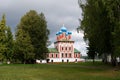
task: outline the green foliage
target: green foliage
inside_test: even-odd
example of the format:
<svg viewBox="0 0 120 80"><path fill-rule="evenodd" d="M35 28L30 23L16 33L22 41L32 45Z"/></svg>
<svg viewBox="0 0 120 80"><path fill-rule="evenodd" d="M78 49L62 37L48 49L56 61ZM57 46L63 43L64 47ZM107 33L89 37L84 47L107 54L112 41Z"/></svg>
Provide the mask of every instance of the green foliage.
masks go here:
<svg viewBox="0 0 120 80"><path fill-rule="evenodd" d="M108 17L109 17L112 24L112 29L113 29L112 33L113 39L113 52L114 54L113 55L117 57L120 57L120 35L119 37L120 31L120 0L112 0L110 1L106 0L108 1L103 0L105 6L106 6L108 13L109 11Z"/></svg>
<svg viewBox="0 0 120 80"><path fill-rule="evenodd" d="M18 28L24 29L23 30L27 33L28 33L31 39L32 44L34 48L35 58L38 59L45 58L46 56L46 54L44 54L48 51L47 48L47 43L49 32L49 30L47 28L47 23L45 19L45 17L43 13L39 14L35 11L33 10L31 10L25 14L21 19L20 23L18 24Z"/></svg>
<svg viewBox="0 0 120 80"><path fill-rule="evenodd" d="M43 13L39 14L35 11L33 10L31 10L25 14L21 19L20 23L18 24L17 29L15 36L15 40L13 40L13 37L10 27L6 26L6 24L5 15L2 16L2 20L0 22L0 60L6 59L8 61L16 62L18 61L26 63L28 62L30 63L34 61L36 59L42 59L46 57L46 53L48 52L47 47L49 31L47 28L47 23L45 19L45 17Z"/></svg>
<svg viewBox="0 0 120 80"><path fill-rule="evenodd" d="M6 36L7 37L6 40L6 44L7 50L5 54L4 52L4 55L6 59L11 61L12 59L12 58L14 51L13 49L14 45L13 41L13 37L10 27L7 27L7 31Z"/></svg>
<svg viewBox="0 0 120 80"><path fill-rule="evenodd" d="M79 4L83 12L82 15L83 15L83 19L79 21L82 21L80 22L81 24L80 28L84 31L84 39L87 41L90 48L88 49L91 51L90 49L93 49L92 52L93 50L98 53L100 54L98 55L104 55L104 59L108 59L106 58L108 54L116 55L116 52L118 57L119 57L120 56L119 52L120 53L119 47L120 47L119 41L120 41L119 35L120 31L120 13L119 15L120 11L120 0L94 0L96 1L92 0L86 0L86 3L79 2ZM92 55L94 55L93 53ZM93 48L94 46L94 49ZM119 56L118 55L119 53Z"/></svg>
<svg viewBox="0 0 120 80"><path fill-rule="evenodd" d="M34 59L34 55L33 51L34 49L31 43L31 38L30 38L28 33L27 33L23 30L18 28L16 34L16 44L15 44L17 48L16 47L17 52L16 50L17 54L17 56L20 61L24 63L30 62L31 59Z"/></svg>
<svg viewBox="0 0 120 80"><path fill-rule="evenodd" d="M93 59L93 63L95 58L95 57L97 54L95 51L94 45L93 47L92 44L89 44L89 47L87 48L88 52L87 55L88 53L89 58Z"/></svg>
<svg viewBox="0 0 120 80"><path fill-rule="evenodd" d="M3 14L2 19L0 22L0 60L6 60L11 61L13 53L13 37L10 27L6 26L6 22L5 15L4 16Z"/></svg>
<svg viewBox="0 0 120 80"><path fill-rule="evenodd" d="M4 16L3 14L2 19L0 23L0 59L1 61L4 57L4 53L7 51L6 42L6 29L7 29L6 25L5 14Z"/></svg>

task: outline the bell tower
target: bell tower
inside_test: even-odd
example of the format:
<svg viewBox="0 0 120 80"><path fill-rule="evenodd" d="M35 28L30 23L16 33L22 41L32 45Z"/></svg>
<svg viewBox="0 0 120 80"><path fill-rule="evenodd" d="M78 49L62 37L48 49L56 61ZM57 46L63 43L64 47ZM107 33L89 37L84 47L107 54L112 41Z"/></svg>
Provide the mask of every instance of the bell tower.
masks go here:
<svg viewBox="0 0 120 80"><path fill-rule="evenodd" d="M63 58L70 58L74 57L74 48L73 44L74 46L74 41L71 41L71 38L72 32L68 31L66 27L64 27L64 24L61 29L59 29L61 30L56 33L56 40L58 41L54 42L54 44L60 54L60 57Z"/></svg>

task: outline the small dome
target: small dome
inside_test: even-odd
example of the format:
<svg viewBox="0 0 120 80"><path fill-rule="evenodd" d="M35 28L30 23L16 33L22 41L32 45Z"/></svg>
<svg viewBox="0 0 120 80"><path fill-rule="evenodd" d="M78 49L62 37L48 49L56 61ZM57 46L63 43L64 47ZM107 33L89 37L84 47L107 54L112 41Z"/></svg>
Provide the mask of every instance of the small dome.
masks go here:
<svg viewBox="0 0 120 80"><path fill-rule="evenodd" d="M63 26L61 29L62 32L67 32L67 29Z"/></svg>
<svg viewBox="0 0 120 80"><path fill-rule="evenodd" d="M59 31L59 34L62 34L62 31Z"/></svg>
<svg viewBox="0 0 120 80"><path fill-rule="evenodd" d="M56 35L59 35L59 32L57 32Z"/></svg>
<svg viewBox="0 0 120 80"><path fill-rule="evenodd" d="M67 31L66 34L67 37L69 35Z"/></svg>
<svg viewBox="0 0 120 80"><path fill-rule="evenodd" d="M72 34L72 32L68 32L68 34Z"/></svg>

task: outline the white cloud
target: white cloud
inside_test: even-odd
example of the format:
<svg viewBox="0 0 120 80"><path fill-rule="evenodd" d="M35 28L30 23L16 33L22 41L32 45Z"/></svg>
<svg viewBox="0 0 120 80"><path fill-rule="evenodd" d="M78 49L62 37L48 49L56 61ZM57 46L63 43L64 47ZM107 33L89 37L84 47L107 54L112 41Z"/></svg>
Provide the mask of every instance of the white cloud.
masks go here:
<svg viewBox="0 0 120 80"><path fill-rule="evenodd" d="M72 32L72 40L75 41L74 46L76 48L81 52L81 54L85 56L86 54L86 44L83 39L83 35L84 37L83 33L79 32L81 33L77 33L76 29L75 31L74 29Z"/></svg>

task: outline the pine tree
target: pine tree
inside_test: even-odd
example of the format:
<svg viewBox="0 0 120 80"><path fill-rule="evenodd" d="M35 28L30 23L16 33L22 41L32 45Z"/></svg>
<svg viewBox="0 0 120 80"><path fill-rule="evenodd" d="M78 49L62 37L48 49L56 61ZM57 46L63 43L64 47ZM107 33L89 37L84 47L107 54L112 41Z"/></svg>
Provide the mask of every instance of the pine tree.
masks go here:
<svg viewBox="0 0 120 80"><path fill-rule="evenodd" d="M18 27L16 34L16 44L15 44L17 48L16 47L17 52L16 50L17 54L17 56L19 60L23 63L31 63L31 60L35 59L34 58L34 52L33 54L34 49L32 43L31 44L31 39L28 33L27 33L23 30L19 28Z"/></svg>
<svg viewBox="0 0 120 80"><path fill-rule="evenodd" d="M0 59L1 61L4 57L4 53L5 53L7 49L6 44L6 25L5 14L4 16L3 14L2 19L0 23Z"/></svg>
<svg viewBox="0 0 120 80"><path fill-rule="evenodd" d="M4 53L5 58L9 61L11 61L14 53L14 49L13 51L14 46L13 37L10 27L7 27L7 31L6 35L7 39L6 40L7 43L6 44L7 50L5 54Z"/></svg>

